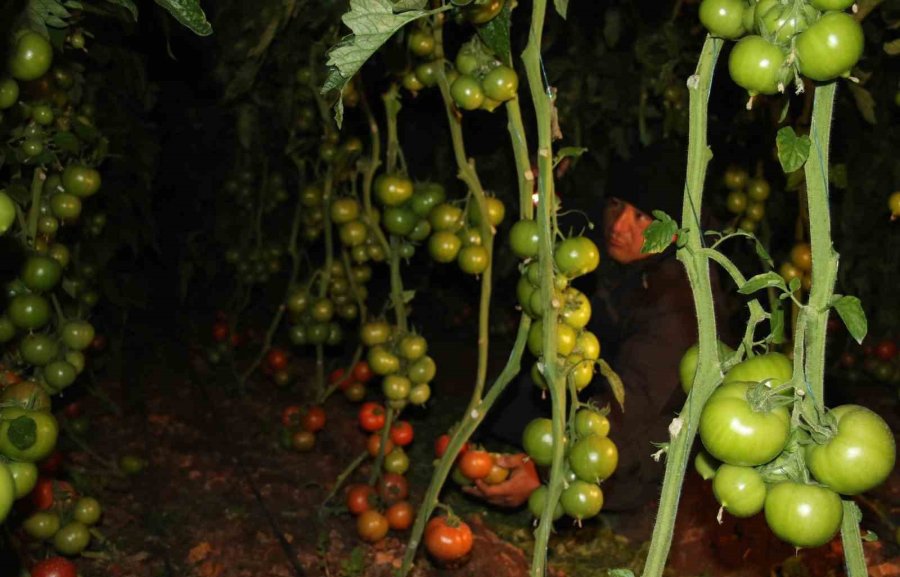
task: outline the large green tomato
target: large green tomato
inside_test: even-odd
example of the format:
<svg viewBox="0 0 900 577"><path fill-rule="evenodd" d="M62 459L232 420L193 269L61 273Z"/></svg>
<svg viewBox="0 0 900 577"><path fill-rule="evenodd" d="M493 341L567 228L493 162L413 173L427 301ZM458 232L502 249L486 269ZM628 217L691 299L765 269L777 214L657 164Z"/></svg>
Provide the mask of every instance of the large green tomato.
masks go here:
<svg viewBox="0 0 900 577"><path fill-rule="evenodd" d="M593 483L597 483L609 477L616 469L618 462L618 451L616 446L607 436L589 435L577 441L570 450L568 457L570 467L579 479Z"/></svg>
<svg viewBox="0 0 900 577"><path fill-rule="evenodd" d="M756 383L767 380L773 389L790 381L793 374L793 366L791 360L781 353L774 352L748 358L731 368L724 377L723 384L742 382Z"/></svg>
<svg viewBox="0 0 900 577"><path fill-rule="evenodd" d="M16 498L16 488L13 476L6 462L0 461L0 523L3 522L9 513Z"/></svg>
<svg viewBox="0 0 900 577"><path fill-rule="evenodd" d="M63 343L71 350L80 351L86 349L95 337L95 331L93 325L87 321L81 320L69 320L62 328L61 334Z"/></svg>
<svg viewBox="0 0 900 577"><path fill-rule="evenodd" d="M702 0L699 10L699 18L701 22L713 36L734 40L741 37L746 32L743 22L744 13L748 8L746 2L742 0Z"/></svg>
<svg viewBox="0 0 900 577"><path fill-rule="evenodd" d="M543 512L545 506L548 493L548 488L546 485L542 485L532 492L528 500L528 506L530 511L535 518L540 518ZM562 517L564 511L561 504L558 501L554 509L553 518L554 521Z"/></svg>
<svg viewBox="0 0 900 577"><path fill-rule="evenodd" d="M685 393L689 393L692 387L695 374L698 362L699 348L699 344L694 344L686 351L681 360L679 366L679 376L682 387ZM720 361L735 351L720 341L718 341L718 354Z"/></svg>
<svg viewBox="0 0 900 577"><path fill-rule="evenodd" d="M523 259L530 258L536 258L538 253L539 242L537 221L532 220L520 220L513 224L509 232L511 249L516 256Z"/></svg>
<svg viewBox="0 0 900 577"><path fill-rule="evenodd" d="M26 286L31 290L35 292L42 292L52 290L58 283L62 274L62 267L59 262L49 256L39 255L32 255L26 260L23 268L21 277Z"/></svg>
<svg viewBox="0 0 900 577"><path fill-rule="evenodd" d="M765 503L766 487L761 475L754 468L722 464L715 472L712 485L715 497L722 507L736 517L750 517L761 511Z"/></svg>
<svg viewBox="0 0 900 577"><path fill-rule="evenodd" d="M15 498L19 499L29 494L34 488L37 482L38 476L38 471L37 467L34 463L9 461L7 465L12 475L15 486Z"/></svg>
<svg viewBox="0 0 900 577"><path fill-rule="evenodd" d="M848 9L854 4L856 0L810 0L810 4L814 7L823 11L842 11Z"/></svg>
<svg viewBox="0 0 900 577"><path fill-rule="evenodd" d="M54 450L58 433L58 426L55 417L50 413L41 411L29 410L16 407L11 407L0 410L0 452L10 459L19 461L36 462L46 457ZM35 426L33 431L34 435L33 444L25 448L19 448L14 441L15 437L11 437L10 432L12 427L19 427L18 423L26 423L27 421L18 420L23 417L32 420Z"/></svg>
<svg viewBox="0 0 900 577"><path fill-rule="evenodd" d="M34 80L44 75L50 67L53 59L53 52L50 43L41 35L32 31L27 31L19 37L9 57L9 71L14 78L21 80Z"/></svg>
<svg viewBox="0 0 900 577"><path fill-rule="evenodd" d="M22 340L19 347L23 360L30 364L37 366L45 366L58 356L59 348L55 339L47 335L39 333L33 333L25 336Z"/></svg>
<svg viewBox="0 0 900 577"><path fill-rule="evenodd" d="M765 500L765 517L768 525L776 536L796 547L817 547L829 542L839 529L842 519L842 506L840 497L835 492L823 487L786 481L770 487Z"/></svg>
<svg viewBox="0 0 900 577"><path fill-rule="evenodd" d="M729 58L729 72L734 82L752 94L774 94L778 92L782 76L782 66L786 57L779 47L758 35L751 35L743 37L733 48Z"/></svg>
<svg viewBox="0 0 900 577"><path fill-rule="evenodd" d="M554 252L554 259L557 267L562 275L571 279L594 271L599 264L600 258L599 250L592 240L583 236L574 236L566 239L559 243Z"/></svg>
<svg viewBox="0 0 900 577"><path fill-rule="evenodd" d="M536 465L543 466L547 466L551 465L553 448L552 421L546 418L538 418L531 421L526 427L523 433L522 442L522 447Z"/></svg>
<svg viewBox="0 0 900 577"><path fill-rule="evenodd" d="M837 433L823 445L811 444L806 448L806 462L815 479L837 492L848 495L860 494L881 484L889 476L895 464L896 450L893 433L888 425L879 415L864 407L856 405L843 405L828 411L837 421Z"/></svg>
<svg viewBox="0 0 900 577"><path fill-rule="evenodd" d="M101 183L101 175L95 168L73 164L65 168L62 175L62 183L65 191L78 197L88 197L93 195L99 190Z"/></svg>
<svg viewBox="0 0 900 577"><path fill-rule="evenodd" d="M594 410L587 408L583 408L576 412L574 425L576 434L581 438L593 435L604 437L608 435L610 430L610 422L606 416Z"/></svg>
<svg viewBox="0 0 900 577"><path fill-rule="evenodd" d="M858 21L848 14L841 12L828 12L796 38L795 48L801 73L815 81L827 81L848 73L862 55L864 44L864 36L862 28Z"/></svg>
<svg viewBox="0 0 900 577"><path fill-rule="evenodd" d="M50 320L50 305L46 298L39 295L31 294L20 294L13 298L9 305L7 312L8 316L15 326L21 329L34 330L43 326Z"/></svg>
<svg viewBox="0 0 900 577"><path fill-rule="evenodd" d="M580 480L576 480L568 485L563 491L560 497L560 502L565 513L578 521L596 516L602 508L604 498L602 491L598 485Z"/></svg>
<svg viewBox="0 0 900 577"><path fill-rule="evenodd" d="M699 431L704 447L714 457L725 463L744 466L755 466L769 462L780 453L788 441L790 430L790 415L787 407L779 406L767 411L755 411L746 397L752 385L741 382L722 384L710 397L701 414Z"/></svg>
<svg viewBox="0 0 900 577"><path fill-rule="evenodd" d="M561 320L574 329L582 329L587 325L591 317L592 309L590 302L586 295L574 287L569 287L564 291L565 302L559 312L559 316Z"/></svg>
<svg viewBox="0 0 900 577"><path fill-rule="evenodd" d="M564 323L557 323L557 354L561 356L567 356L573 352L577 341L577 335L576 330ZM531 324L527 340L528 347L530 352L537 357L543 354L543 320L537 320Z"/></svg>

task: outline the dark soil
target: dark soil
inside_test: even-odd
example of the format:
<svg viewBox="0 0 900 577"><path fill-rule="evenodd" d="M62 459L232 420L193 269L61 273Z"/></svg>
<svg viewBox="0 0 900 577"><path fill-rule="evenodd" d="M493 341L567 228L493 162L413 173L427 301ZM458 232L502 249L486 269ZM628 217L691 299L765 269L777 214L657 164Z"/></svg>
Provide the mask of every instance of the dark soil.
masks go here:
<svg viewBox="0 0 900 577"><path fill-rule="evenodd" d="M302 401L298 386L281 391L263 377L250 383L247 395L230 393L231 373L210 367L197 355L165 356L160 353L131 372L129 380L104 383L102 388L122 410L118 416L100 398L85 398L86 412L92 416L92 429L85 437L86 446L69 445L68 469L85 493L95 495L105 507L100 529L108 541L90 548L97 555L77 560L82 577L319 577L388 577L399 566L408 535L393 533L376 545L366 545L356 536L355 521L342 509L340 496L323 509L323 502L341 471L364 449L365 437L356 426L356 408L338 394L327 402L328 422L313 452L302 454L282 449L278 444L281 408ZM670 557L669 574L681 576L827 576L844 574L839 538L825 547L797 554L770 534L761 515L740 522L726 516L721 526L716 521L717 507L708 485L689 470ZM528 574L533 537L528 512L487 509L449 485L442 499L469 521L477 540L468 561L457 567L437 567L420 551L414 571L415 576L520 577ZM630 568L639 575L656 507L650 502L645 517L622 528L614 515L602 515L579 529L561 522L550 544L551 573L560 576L606 575L605 568ZM449 343L431 343L441 372L430 409L408 414L416 429L416 441L408 448L413 464L410 474L414 503L421 498L430 477L433 439L459 418L474 371L474 348ZM883 540L864 544L872 577L900 575L893 525L900 517L900 479L896 474L887 485L861 502L865 528L877 532ZM143 472L125 479L103 472L103 464L85 449L113 462L126 452L144 456L150 464ZM885 394L876 408L896 423L898 415L893 396ZM42 556L43 548L23 542L17 535L14 540L33 557ZM503 361L503 344L496 344L492 375ZM311 375L313 367L297 366L297 375ZM367 472L365 464L352 478L361 481ZM3 568L0 577L17 574Z"/></svg>

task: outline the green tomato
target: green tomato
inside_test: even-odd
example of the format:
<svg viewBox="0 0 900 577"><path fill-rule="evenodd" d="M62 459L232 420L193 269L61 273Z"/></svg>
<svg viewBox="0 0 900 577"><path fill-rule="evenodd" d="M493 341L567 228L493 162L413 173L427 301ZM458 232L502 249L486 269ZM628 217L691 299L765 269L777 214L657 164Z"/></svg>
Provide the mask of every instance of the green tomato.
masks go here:
<svg viewBox="0 0 900 577"><path fill-rule="evenodd" d="M736 517L743 518L752 516L761 511L764 505L766 496L766 485L759 472L750 467L746 467L722 464L715 473L712 485L715 498L724 509Z"/></svg>
<svg viewBox="0 0 900 577"><path fill-rule="evenodd" d="M596 516L602 508L603 502L603 495L602 491L598 485L580 480L576 480L563 490L560 498L560 502L565 513L571 517L579 521Z"/></svg>
<svg viewBox="0 0 900 577"><path fill-rule="evenodd" d="M731 368L726 374L723 380L723 384L739 382L756 383L768 380L772 389L789 382L793 375L793 363L784 355L777 352L770 352L765 354L748 358Z"/></svg>
<svg viewBox="0 0 900 577"><path fill-rule="evenodd" d="M610 428L610 423L607 417L596 411L591 409L580 409L576 412L575 419L575 431L579 439L591 435L595 435L599 437L605 437L609 434Z"/></svg>
<svg viewBox="0 0 900 577"><path fill-rule="evenodd" d="M81 497L76 501L73 512L73 516L75 520L85 525L90 526L96 524L100 519L102 512L102 508L97 499L90 497Z"/></svg>
<svg viewBox="0 0 900 577"><path fill-rule="evenodd" d="M483 246L472 245L462 247L457 257L457 262L460 268L464 273L472 275L478 275L484 272L487 268L490 262L489 255L487 248Z"/></svg>
<svg viewBox="0 0 900 577"><path fill-rule="evenodd" d="M557 267L561 274L570 279L575 278L594 271L599 264L600 258L599 250L594 242L586 237L579 236L567 238L559 244L554 251L554 259Z"/></svg>
<svg viewBox="0 0 900 577"><path fill-rule="evenodd" d="M713 392L703 409L700 419L699 433L704 446L712 456L726 463L745 466L755 466L769 462L779 454L787 443L790 431L790 414L786 407L778 406L768 411L755 411L747 399L747 394L752 385L741 382L735 382L722 385Z"/></svg>
<svg viewBox="0 0 900 577"><path fill-rule="evenodd" d="M31 493L37 483L38 477L38 469L35 463L10 461L6 464L12 476L15 486L15 498L20 499Z"/></svg>
<svg viewBox="0 0 900 577"><path fill-rule="evenodd" d="M686 351L681 360L679 366L679 376L682 388L686 394L691 390L698 362L699 348L699 344L694 344ZM718 351L719 359L722 360L734 352L732 349L720 341L718 341Z"/></svg>
<svg viewBox="0 0 900 577"><path fill-rule="evenodd" d="M64 169L62 176L62 183L66 192L81 198L92 196L98 191L101 185L101 174L94 168L81 165L71 164Z"/></svg>
<svg viewBox="0 0 900 577"><path fill-rule="evenodd" d="M5 234L16 220L16 208L11 198L4 192L0 190L0 235Z"/></svg>
<svg viewBox="0 0 900 577"><path fill-rule="evenodd" d="M586 327L591 317L592 310L590 302L586 295L573 287L568 287L564 294L564 299L565 303L560 310L560 319L574 329L582 329Z"/></svg>
<svg viewBox="0 0 900 577"><path fill-rule="evenodd" d="M794 546L810 548L823 545L831 540L840 528L843 513L841 499L835 492L823 487L801 484L785 480L769 488L764 507L767 524L776 536Z"/></svg>
<svg viewBox="0 0 900 577"><path fill-rule="evenodd" d="M575 443L570 450L568 456L569 465L571 469L579 479L593 483L598 483L612 475L618 465L618 451L616 446L607 436L588 435Z"/></svg>
<svg viewBox="0 0 900 577"><path fill-rule="evenodd" d="M782 67L786 57L780 48L757 34L743 37L733 48L729 58L729 72L734 82L752 94L776 94L779 90L779 85L782 81Z"/></svg>
<svg viewBox="0 0 900 577"><path fill-rule="evenodd" d="M39 511L26 518L23 523L23 528L28 535L37 540L46 540L51 538L56 534L60 527L60 519L57 513L49 511Z"/></svg>
<svg viewBox="0 0 900 577"><path fill-rule="evenodd" d="M41 35L32 31L28 31L19 36L9 57L8 65L10 74L17 80L35 80L45 74L51 66L53 58L53 51L49 42Z"/></svg>
<svg viewBox="0 0 900 577"><path fill-rule="evenodd" d="M379 202L385 206L398 206L406 202L412 196L414 187L411 180L401 175L395 174L381 174L376 178L375 185L375 195Z"/></svg>
<svg viewBox="0 0 900 577"><path fill-rule="evenodd" d="M530 494L528 501L528 509L535 518L540 518L544 509L549 491L547 485L541 485ZM553 521L558 520L565 513L559 501L556 502L553 514Z"/></svg>
<svg viewBox="0 0 900 577"><path fill-rule="evenodd" d="M742 37L746 31L743 24L744 14L748 4L742 0L702 0L699 10L699 18L701 22L713 36L733 40Z"/></svg>
<svg viewBox="0 0 900 577"><path fill-rule="evenodd" d="M894 436L889 426L879 415L864 407L857 405L843 405L830 410L828 414L834 418L837 424L837 433L823 444L809 444L806 449L806 463L815 479L841 494L856 495L876 487L887 479L894 467L896 455Z"/></svg>
<svg viewBox="0 0 900 577"><path fill-rule="evenodd" d="M89 530L87 526L77 521L72 521L59 529L53 537L53 543L55 550L64 555L72 556L80 554L89 544L91 538Z"/></svg>
<svg viewBox="0 0 900 577"><path fill-rule="evenodd" d="M7 310L7 314L14 325L18 328L26 330L36 330L46 325L50 318L50 305L46 298L39 295L29 294L21 294L14 297L10 303Z"/></svg>
<svg viewBox="0 0 900 577"><path fill-rule="evenodd" d="M482 82L483 89L486 96L499 102L504 102L512 99L516 97L518 88L518 77L516 71L504 65L499 65L486 74Z"/></svg>
<svg viewBox="0 0 900 577"><path fill-rule="evenodd" d="M407 236L414 230L419 218L410 209L405 206L392 206L385 209L382 222L386 230L391 234L399 236Z"/></svg>
<svg viewBox="0 0 900 577"><path fill-rule="evenodd" d="M42 411L24 409L16 407L8 407L0 411L0 451L9 458L18 461L37 462L48 456L54 449L58 433L58 426L55 417L50 413ZM16 443L22 441L21 435L11 437L10 432L13 428L26 431L26 435L33 433L32 444L24 448L20 448ZM22 424L27 424L28 419L33 422L34 427L21 427Z"/></svg>
<svg viewBox="0 0 900 577"><path fill-rule="evenodd" d="M0 78L0 110L7 109L18 103L19 93L19 87L17 82L11 78L8 77L4 78Z"/></svg>
<svg viewBox="0 0 900 577"><path fill-rule="evenodd" d="M463 210L458 207L447 203L442 203L435 206L430 212L428 217L431 225L434 231L454 231L462 225Z"/></svg>
<svg viewBox="0 0 900 577"><path fill-rule="evenodd" d="M67 387L75 381L79 372L75 366L66 360L56 360L46 365L43 370L43 377L47 384L54 390L58 391Z"/></svg>
<svg viewBox="0 0 900 577"><path fill-rule="evenodd" d="M811 79L824 82L848 74L850 70L858 61L862 54L864 46L864 35L860 23L850 15L842 12L830 12L825 14L797 37L795 47L801 73Z"/></svg>
<svg viewBox="0 0 900 577"><path fill-rule="evenodd" d="M533 220L520 220L513 224L510 230L510 245L513 252L517 257L524 259L537 257L539 244L538 227L537 222Z"/></svg>
<svg viewBox="0 0 900 577"><path fill-rule="evenodd" d="M74 195L67 193L60 193L51 197L50 202L50 207L53 215L58 218L64 221L70 221L75 220L81 215L82 205L80 198Z"/></svg>
<svg viewBox="0 0 900 577"><path fill-rule="evenodd" d="M19 348L23 358L28 363L37 366L43 366L49 364L58 354L59 350L57 342L50 336L38 333L32 333L23 338Z"/></svg>
<svg viewBox="0 0 900 577"><path fill-rule="evenodd" d="M581 355L584 359L596 360L600 358L601 345L595 334L587 330L582 330L576 340L576 344L574 352Z"/></svg>
<svg viewBox="0 0 900 577"><path fill-rule="evenodd" d="M407 370L407 374L412 382L418 384L428 383L432 381L436 374L436 364L432 358L428 356L424 356L410 364Z"/></svg>
<svg viewBox="0 0 900 577"><path fill-rule="evenodd" d="M409 378L396 374L389 374L382 379L382 391L385 397L390 400L398 400L407 398L411 389L412 385Z"/></svg>
<svg viewBox="0 0 900 577"><path fill-rule="evenodd" d="M437 183L425 183L416 185L414 193L410 201L410 207L413 212L421 218L427 218L434 207L444 202L446 194L443 186Z"/></svg>
<svg viewBox="0 0 900 577"><path fill-rule="evenodd" d="M86 321L80 320L69 320L63 327L61 333L62 340L66 347L72 350L81 351L87 348L91 343L95 336L95 331L93 325Z"/></svg>
<svg viewBox="0 0 900 577"><path fill-rule="evenodd" d="M383 465L384 471L401 475L405 474L408 470L410 465L410 460L406 453L401 448L397 447L384 456Z"/></svg>
<svg viewBox="0 0 900 577"><path fill-rule="evenodd" d="M705 451L701 449L697 453L694 460L694 466L696 471L701 477L703 479L708 481L714 478L717 470L721 464Z"/></svg>
<svg viewBox="0 0 900 577"><path fill-rule="evenodd" d="M450 87L450 92L453 99L456 103L458 107L464 110L474 110L479 108L484 101L485 97L481 84L476 77L462 74L454 81Z"/></svg>
<svg viewBox="0 0 900 577"><path fill-rule="evenodd" d="M29 289L35 292L43 292L51 290L58 284L62 274L62 267L56 260L48 256L38 255L32 255L25 262L21 275L22 280Z"/></svg>
<svg viewBox="0 0 900 577"><path fill-rule="evenodd" d="M4 521L8 515L16 498L16 485L11 471L7 463L0 461L0 524Z"/></svg>
<svg viewBox="0 0 900 577"><path fill-rule="evenodd" d="M856 0L810 0L810 5L819 10L824 11L842 11L848 9L854 4Z"/></svg>
<svg viewBox="0 0 900 577"><path fill-rule="evenodd" d="M430 385L423 383L413 386L411 389L407 400L412 404L418 406L422 406L429 400L431 392Z"/></svg>
<svg viewBox="0 0 900 577"><path fill-rule="evenodd" d="M552 454L554 442L552 431L552 420L545 418L538 418L533 420L528 424L523 432L522 443L523 448L536 465L543 466L550 466L552 459Z"/></svg>
<svg viewBox="0 0 900 577"><path fill-rule="evenodd" d="M577 339L577 332L571 327L562 323L557 323L557 354L561 356L567 356L572 353L576 345ZM537 320L530 326L527 342L529 350L534 356L539 357L543 354L543 321Z"/></svg>

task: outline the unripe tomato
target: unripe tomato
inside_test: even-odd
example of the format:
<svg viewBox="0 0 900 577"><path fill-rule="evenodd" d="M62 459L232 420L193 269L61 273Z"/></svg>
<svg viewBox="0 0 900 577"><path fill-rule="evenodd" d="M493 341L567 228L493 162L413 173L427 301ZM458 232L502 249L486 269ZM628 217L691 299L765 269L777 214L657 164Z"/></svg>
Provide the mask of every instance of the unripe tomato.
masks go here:
<svg viewBox="0 0 900 577"><path fill-rule="evenodd" d="M429 30L419 29L411 32L408 38L407 45L410 51L415 55L421 57L429 56L433 51L435 47L435 41L433 36Z"/></svg>
<svg viewBox="0 0 900 577"><path fill-rule="evenodd" d="M724 509L736 517L744 518L752 516L761 511L764 505L766 496L766 485L759 472L752 468L723 464L716 470L712 485L715 498Z"/></svg>
<svg viewBox="0 0 900 577"><path fill-rule="evenodd" d="M858 21L848 14L841 12L828 12L796 38L795 48L801 74L811 79L824 82L848 73L862 55L864 44L864 36L862 28Z"/></svg>
<svg viewBox="0 0 900 577"><path fill-rule="evenodd" d="M699 10L699 18L701 22L713 36L734 40L741 37L746 31L743 25L744 12L747 8L746 3L741 0L702 0Z"/></svg>
<svg viewBox="0 0 900 577"><path fill-rule="evenodd" d="M481 84L477 78L462 73L453 83L450 87L451 96L458 106L464 110L474 110L479 108L484 101L485 97Z"/></svg>
<svg viewBox="0 0 900 577"><path fill-rule="evenodd" d="M792 249L790 254L791 262L796 268L803 272L810 272L812 268L811 246L807 243L797 243Z"/></svg>
<svg viewBox="0 0 900 577"><path fill-rule="evenodd" d="M32 31L28 31L19 36L9 57L8 66L9 71L13 78L20 80L36 80L45 74L50 68L53 57L53 51L49 42L41 35Z"/></svg>
<svg viewBox="0 0 900 577"><path fill-rule="evenodd" d="M560 503L565 513L571 517L579 521L596 516L602 508L603 502L603 495L602 491L598 485L580 480L576 480L568 485L563 491L560 497Z"/></svg>
<svg viewBox="0 0 900 577"><path fill-rule="evenodd" d="M504 102L515 98L517 94L518 84L518 77L515 71L507 66L502 65L493 69L485 75L482 84L485 94L487 97L500 102Z"/></svg>
<svg viewBox="0 0 900 577"><path fill-rule="evenodd" d="M382 174L375 180L375 194L377 199L385 206L398 206L406 202L413 195L413 184L411 180L401 175L393 174Z"/></svg>
<svg viewBox="0 0 900 577"><path fill-rule="evenodd" d="M785 57L781 49L760 36L750 35L741 39L732 50L729 60L729 71L733 81L752 94L775 94L779 89L779 85L782 81L782 67Z"/></svg>
<svg viewBox="0 0 900 577"><path fill-rule="evenodd" d="M835 492L823 487L802 484L789 481L785 481L776 484L769 488L765 501L765 517L768 525L776 536L796 547L818 547L830 541L840 527L843 513L841 499Z"/></svg>
<svg viewBox="0 0 900 577"><path fill-rule="evenodd" d="M726 207L729 212L736 215L742 214L747 206L747 196L744 192L737 190L732 190L726 198Z"/></svg>
<svg viewBox="0 0 900 577"><path fill-rule="evenodd" d="M447 231L436 230L429 239L428 244L429 255L437 262L442 263L449 263L456 259L460 252L462 246L462 242L457 235L451 232Z"/></svg>
<svg viewBox="0 0 900 577"><path fill-rule="evenodd" d="M360 537L365 541L371 543L375 543L380 541L387 535L389 528L388 522L384 515L375 510L371 509L364 512L357 517L357 531Z"/></svg>
<svg viewBox="0 0 900 577"><path fill-rule="evenodd" d="M528 501L528 509L535 518L539 518L542 516L549 490L546 485L542 485L530 494ZM562 517L565 512L564 511L561 504L557 501L552 518L555 521Z"/></svg>

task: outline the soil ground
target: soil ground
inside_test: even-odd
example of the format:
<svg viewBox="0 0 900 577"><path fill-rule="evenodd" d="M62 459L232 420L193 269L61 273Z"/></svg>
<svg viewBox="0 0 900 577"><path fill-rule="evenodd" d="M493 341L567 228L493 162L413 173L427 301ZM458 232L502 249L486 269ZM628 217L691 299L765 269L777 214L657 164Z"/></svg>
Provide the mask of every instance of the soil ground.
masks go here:
<svg viewBox="0 0 900 577"><path fill-rule="evenodd" d="M279 389L263 378L250 383L248 393L239 397L228 392L230 373L209 367L200 357L160 350L142 355L129 380L101 385L123 413L112 413L101 400L90 396L84 402L93 426L80 446L68 440L67 467L87 493L98 497L106 512L99 528L108 541L92 548L96 556L77 560L82 577L388 577L399 565L407 535L393 533L373 547L358 540L353 519L341 507L340 497L323 509L323 501L340 473L364 448L365 438L356 425L356 407L337 394L327 403L328 423L312 453L299 454L278 447L280 409L299 400L297 388ZM669 575L726 577L844 575L839 539L822 548L797 553L770 535L760 514L750 520L716 522L717 508L708 485L690 471L682 499L668 570ZM413 576L517 577L527 575L533 538L528 512L487 509L449 485L441 498L471 522L476 542L468 562L458 567L435 567L420 550ZM474 348L450 342L431 344L439 367L454 367L441 373L430 409L408 415L416 428L416 441L410 446L412 501L420 500L430 476L432 443L461 413L474 369ZM572 577L606 575L605 568L630 568L639 575L647 544L615 533L616 518L603 514L579 530L561 522L550 544L551 575ZM864 544L871 577L900 576L900 561L893 528L900 516L900 480L896 476L862 503L864 529L873 529L882 539ZM102 458L113 461L126 452L146 457L149 466L137 476L122 479L103 472ZM897 431L898 414L895 396L877 392L866 402L887 416ZM17 532L12 538L34 558L43 554L43 547L25 542ZM646 522L630 532L649 534L654 506L648 503ZM503 362L504 345L496 344L492 372ZM0 571L2 577L18 575L17 569ZM311 367L302 366L297 374L312 374Z"/></svg>

